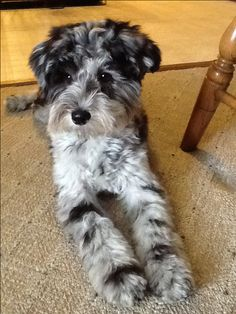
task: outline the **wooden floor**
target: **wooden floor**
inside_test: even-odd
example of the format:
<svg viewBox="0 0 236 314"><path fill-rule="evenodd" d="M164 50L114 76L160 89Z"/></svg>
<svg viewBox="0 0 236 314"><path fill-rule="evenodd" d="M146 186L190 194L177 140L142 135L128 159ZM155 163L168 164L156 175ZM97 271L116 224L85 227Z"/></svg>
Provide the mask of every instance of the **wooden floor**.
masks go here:
<svg viewBox="0 0 236 314"><path fill-rule="evenodd" d="M1 11L1 80L2 84L6 84L27 82L33 80L33 76L27 64L29 55L34 45L43 40L46 36L50 27L56 25L77 22L84 20L102 19L106 17L123 20L129 20L135 23L141 24L144 31L149 34L155 41L159 43L163 53L163 65L170 65L208 61L216 58L218 47L219 39L221 35L234 16L236 11L236 4L230 1L114 1L108 1L107 6L69 8L61 9L37 9Z"/></svg>

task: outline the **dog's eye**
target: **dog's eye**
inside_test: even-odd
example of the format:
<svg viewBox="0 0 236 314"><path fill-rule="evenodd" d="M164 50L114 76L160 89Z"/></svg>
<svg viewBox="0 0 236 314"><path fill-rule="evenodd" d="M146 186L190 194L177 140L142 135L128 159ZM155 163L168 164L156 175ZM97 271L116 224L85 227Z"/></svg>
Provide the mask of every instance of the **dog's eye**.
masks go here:
<svg viewBox="0 0 236 314"><path fill-rule="evenodd" d="M64 81L66 83L70 83L72 80L72 76L70 74L66 73L65 72L62 76L62 81Z"/></svg>
<svg viewBox="0 0 236 314"><path fill-rule="evenodd" d="M72 80L72 76L69 74L65 72L63 72L59 70L60 71L56 71L52 73L50 73L48 74L47 79L49 83L49 84L54 85L69 84Z"/></svg>
<svg viewBox="0 0 236 314"><path fill-rule="evenodd" d="M104 73L100 73L98 77L98 80L101 82L105 83L112 82L113 79L111 74L106 72L102 72Z"/></svg>

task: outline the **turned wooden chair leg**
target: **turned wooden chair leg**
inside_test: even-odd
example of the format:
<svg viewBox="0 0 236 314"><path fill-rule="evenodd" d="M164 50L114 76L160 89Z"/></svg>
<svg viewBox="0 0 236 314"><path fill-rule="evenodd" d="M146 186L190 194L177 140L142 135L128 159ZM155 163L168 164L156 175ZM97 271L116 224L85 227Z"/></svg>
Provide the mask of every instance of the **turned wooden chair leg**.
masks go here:
<svg viewBox="0 0 236 314"><path fill-rule="evenodd" d="M234 68L233 64L236 62L236 18L235 18L222 36L219 47L219 58L213 62L209 68L201 88L190 119L181 144L181 149L184 151L192 151L196 149L196 147L216 110L220 101L219 92L227 89L233 76Z"/></svg>

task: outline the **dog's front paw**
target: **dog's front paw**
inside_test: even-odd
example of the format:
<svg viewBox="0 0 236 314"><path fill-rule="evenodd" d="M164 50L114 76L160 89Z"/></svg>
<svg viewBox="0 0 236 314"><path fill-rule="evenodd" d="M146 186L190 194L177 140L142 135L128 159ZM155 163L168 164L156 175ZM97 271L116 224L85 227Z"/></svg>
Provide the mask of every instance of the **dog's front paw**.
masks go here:
<svg viewBox="0 0 236 314"><path fill-rule="evenodd" d="M104 285L101 294L108 302L119 306L123 306L127 307L132 306L139 300L143 299L146 288L147 283L140 273L138 269L134 268L134 266L121 266L116 268L104 281Z"/></svg>
<svg viewBox="0 0 236 314"><path fill-rule="evenodd" d="M185 263L183 259L179 257L174 254L167 255L165 256L157 255L155 260L149 260L145 269L147 276L149 280L149 285L153 293L159 297L161 301L167 303L171 303L187 298L192 293L193 289L193 280L190 272Z"/></svg>

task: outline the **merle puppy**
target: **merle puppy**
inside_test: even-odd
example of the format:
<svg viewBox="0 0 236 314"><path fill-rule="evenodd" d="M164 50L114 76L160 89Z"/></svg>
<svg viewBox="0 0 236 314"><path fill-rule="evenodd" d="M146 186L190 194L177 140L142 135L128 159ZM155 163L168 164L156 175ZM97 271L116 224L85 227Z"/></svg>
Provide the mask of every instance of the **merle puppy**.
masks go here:
<svg viewBox="0 0 236 314"><path fill-rule="evenodd" d="M31 98L23 97L9 97L8 108L12 111L24 110L34 102L33 107L36 118L46 124L52 145L52 154L54 162L54 181L58 190L58 199L57 218L73 238L93 286L97 292L109 302L124 306L132 306L136 299L143 299L147 281L152 292L165 302L173 302L188 296L192 288L191 273L183 257L180 239L174 231L163 190L154 174L150 170L147 154L146 134L146 118L142 110L140 100L141 82L147 72L156 72L161 62L160 51L156 44L140 31L138 26L130 26L129 23L109 20L90 22L53 28L49 35L49 39L35 47L30 58L30 64L39 82L39 93ZM115 194L122 204L133 233L136 256L125 238L108 217L99 202L98 192L107 191ZM144 278L140 266L144 271Z"/></svg>

